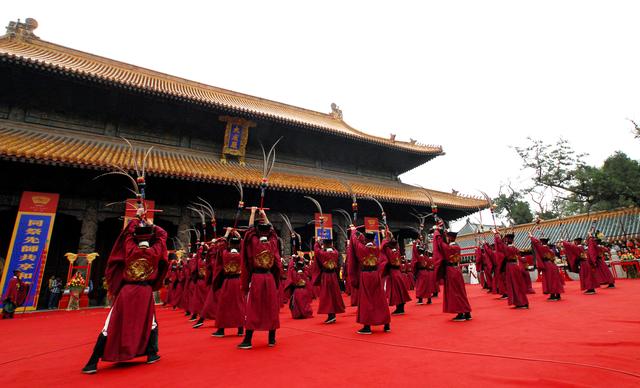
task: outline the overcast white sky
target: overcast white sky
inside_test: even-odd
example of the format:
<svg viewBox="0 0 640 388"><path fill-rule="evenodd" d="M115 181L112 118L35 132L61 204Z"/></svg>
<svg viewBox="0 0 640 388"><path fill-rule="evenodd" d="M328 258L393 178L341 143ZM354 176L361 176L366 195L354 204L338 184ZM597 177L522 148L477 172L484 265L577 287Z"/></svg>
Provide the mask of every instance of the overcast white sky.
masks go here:
<svg viewBox="0 0 640 388"><path fill-rule="evenodd" d="M527 135L553 141L562 135L580 151L590 153L589 162L597 165L618 149L640 160L640 141L633 139L627 117L640 120L640 1L486 1L279 1L81 1L18 1L2 4L0 22L34 17L40 25L36 32L42 39L107 57L213 85L328 113L333 101L342 108L346 123L364 131L385 137L396 132L398 139L415 138L422 142L442 145L447 154L401 177L406 182L448 191L454 188L463 193L477 194L476 188L496 195L500 184L510 179L518 182L519 159L509 146L525 144Z"/></svg>

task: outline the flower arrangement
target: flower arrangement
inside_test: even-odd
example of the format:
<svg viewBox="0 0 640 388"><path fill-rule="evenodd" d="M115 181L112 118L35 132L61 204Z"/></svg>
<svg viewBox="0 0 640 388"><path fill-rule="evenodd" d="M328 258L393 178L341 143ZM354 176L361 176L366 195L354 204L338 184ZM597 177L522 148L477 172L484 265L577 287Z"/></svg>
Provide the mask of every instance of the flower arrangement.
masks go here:
<svg viewBox="0 0 640 388"><path fill-rule="evenodd" d="M85 280L80 273L76 273L69 281L67 284L67 288L71 289L74 288L84 288L86 284Z"/></svg>

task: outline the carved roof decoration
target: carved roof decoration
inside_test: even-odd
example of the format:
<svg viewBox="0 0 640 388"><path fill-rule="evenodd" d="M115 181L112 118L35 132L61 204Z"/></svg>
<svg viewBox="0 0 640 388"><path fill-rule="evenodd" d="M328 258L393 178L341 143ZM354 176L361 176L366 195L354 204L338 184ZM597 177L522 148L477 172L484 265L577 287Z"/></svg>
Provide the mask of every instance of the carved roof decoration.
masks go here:
<svg viewBox="0 0 640 388"><path fill-rule="evenodd" d="M118 138L43 127L39 125L0 120L0 159L55 165L62 165L105 170L115 165L132 168L129 148ZM238 178L248 187L259 187L262 175L260 161L247 160L247 166L231 163L221 163L215 154L188 149L154 144L154 148L149 157L146 170L149 175L233 185ZM277 166L270 178L270 187L276 190L345 197L350 198L349 194L336 174L323 173L315 169L297 167L291 170ZM358 196L372 196L384 202L429 206L420 188L397 182L388 182L345 174L342 179L346 180ZM428 190L435 203L441 207L468 211L489 206L484 199ZM150 144L135 140L134 145L137 159L141 162L144 152Z"/></svg>
<svg viewBox="0 0 640 388"><path fill-rule="evenodd" d="M38 23L33 19L27 19L27 23L11 22L7 28L7 34L0 38L0 61L17 64L98 83L171 99L176 99L199 105L215 107L242 115L248 115L304 127L316 131L352 139L419 155L436 156L444 154L441 146L425 145L412 140L408 142L379 137L365 133L350 126L344 122L342 112L336 104L331 104L331 113L323 113L228 90L196 82L69 48L39 39L32 33Z"/></svg>

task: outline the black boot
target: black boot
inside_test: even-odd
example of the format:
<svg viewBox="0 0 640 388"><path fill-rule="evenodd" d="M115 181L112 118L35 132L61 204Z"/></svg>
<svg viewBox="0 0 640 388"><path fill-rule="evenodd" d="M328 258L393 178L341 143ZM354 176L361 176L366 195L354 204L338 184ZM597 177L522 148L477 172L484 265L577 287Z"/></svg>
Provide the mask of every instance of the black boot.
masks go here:
<svg viewBox="0 0 640 388"><path fill-rule="evenodd" d="M269 330L268 335L268 346L270 347L274 347L276 344L276 331L275 329L273 330Z"/></svg>
<svg viewBox="0 0 640 388"><path fill-rule="evenodd" d="M82 370L82 373L89 374L93 374L97 372L97 365L104 352L107 337L101 333L98 337L91 356L89 360L85 366Z"/></svg>
<svg viewBox="0 0 640 388"><path fill-rule="evenodd" d="M417 305L422 305L423 303L423 298L418 298Z"/></svg>
<svg viewBox="0 0 640 388"><path fill-rule="evenodd" d="M189 321L196 321L197 317L197 313L192 313L194 314L190 317Z"/></svg>
<svg viewBox="0 0 640 388"><path fill-rule="evenodd" d="M430 304L432 304L432 298L428 298L427 302L428 306Z"/></svg>
<svg viewBox="0 0 640 388"><path fill-rule="evenodd" d="M466 321L466 319L463 313L458 313L452 320L456 322Z"/></svg>
<svg viewBox="0 0 640 388"><path fill-rule="evenodd" d="M372 334L372 332L370 326L371 325L364 325L362 329L358 330L357 333L360 334L367 335Z"/></svg>
<svg viewBox="0 0 640 388"><path fill-rule="evenodd" d="M434 292L432 297L435 297L433 298L438 297L438 292Z"/></svg>
<svg viewBox="0 0 640 388"><path fill-rule="evenodd" d="M224 337L224 328L217 328L219 329L215 332L211 334L213 335L211 336L220 338Z"/></svg>
<svg viewBox="0 0 640 388"><path fill-rule="evenodd" d="M390 323L386 323L388 324L385 324L383 329L385 333L387 333L391 332Z"/></svg>
<svg viewBox="0 0 640 388"><path fill-rule="evenodd" d="M596 294L596 293L595 289L589 289L583 294L587 295L591 295Z"/></svg>
<svg viewBox="0 0 640 388"><path fill-rule="evenodd" d="M252 348L252 340L253 330L246 330L244 340L237 346L240 350L241 349L247 350Z"/></svg>
<svg viewBox="0 0 640 388"><path fill-rule="evenodd" d="M244 328L242 327L238 327L237 335L239 336L243 336L244 334Z"/></svg>
<svg viewBox="0 0 640 388"><path fill-rule="evenodd" d="M465 314L464 312L464 316L467 321L472 320L472 318L470 312L466 312Z"/></svg>
<svg viewBox="0 0 640 388"><path fill-rule="evenodd" d="M203 324L205 320L204 318L200 317L198 321L192 326L194 329L203 326Z"/></svg>
<svg viewBox="0 0 640 388"><path fill-rule="evenodd" d="M403 315L404 313L404 303L403 303L396 305L396 309L390 314L394 315Z"/></svg>
<svg viewBox="0 0 640 388"><path fill-rule="evenodd" d="M146 355L147 353L147 364L151 364L156 362L161 358L158 354L159 349L158 344L158 329L157 327L151 330Z"/></svg>
<svg viewBox="0 0 640 388"><path fill-rule="evenodd" d="M337 322L336 321L336 317L335 313L329 313L327 318L324 322L325 324L329 324Z"/></svg>
<svg viewBox="0 0 640 388"><path fill-rule="evenodd" d="M188 311L185 311L185 314L183 315L188 316L192 314Z"/></svg>
<svg viewBox="0 0 640 388"><path fill-rule="evenodd" d="M615 284L614 283L610 283L607 288L615 288Z"/></svg>

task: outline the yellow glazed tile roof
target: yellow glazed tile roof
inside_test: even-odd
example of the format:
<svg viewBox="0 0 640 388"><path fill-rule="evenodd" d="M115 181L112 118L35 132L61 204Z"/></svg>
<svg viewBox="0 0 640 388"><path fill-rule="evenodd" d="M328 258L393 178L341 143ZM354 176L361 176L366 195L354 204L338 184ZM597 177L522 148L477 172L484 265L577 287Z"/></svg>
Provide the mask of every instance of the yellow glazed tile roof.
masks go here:
<svg viewBox="0 0 640 388"><path fill-rule="evenodd" d="M118 139L97 135L86 135L71 131L42 129L35 125L0 120L0 158L11 160L26 160L57 165L67 165L103 169L108 169L113 165L132 169L131 150ZM259 164L249 161L244 167L234 163L222 163L210 154L182 148L162 146L155 146L147 162L147 172L153 176L162 176L232 185L237 178L245 185L258 188L261 178L261 172ZM317 170L295 167L294 172L284 171L277 166L270 178L270 187L279 190L348 197L349 195L339 179L326 175L322 175ZM345 179L352 187L357 196L373 196L381 201L428 206L428 202L418 188L407 184L383 182L344 175ZM487 207L486 200L429 190L434 202L439 206L453 209L470 210ZM140 164L148 143L134 142L135 156Z"/></svg>
<svg viewBox="0 0 640 388"><path fill-rule="evenodd" d="M96 82L109 84L146 93L185 100L193 103L226 109L240 113L251 114L268 119L280 121L302 126L336 135L389 147L401 151L437 156L443 153L442 147L411 142L400 141L370 135L351 127L342 120L341 112L335 112L330 114L318 112L203 84L87 53L44 41L38 38L26 39L20 36L5 35L0 38L0 61L9 62L89 80Z"/></svg>

